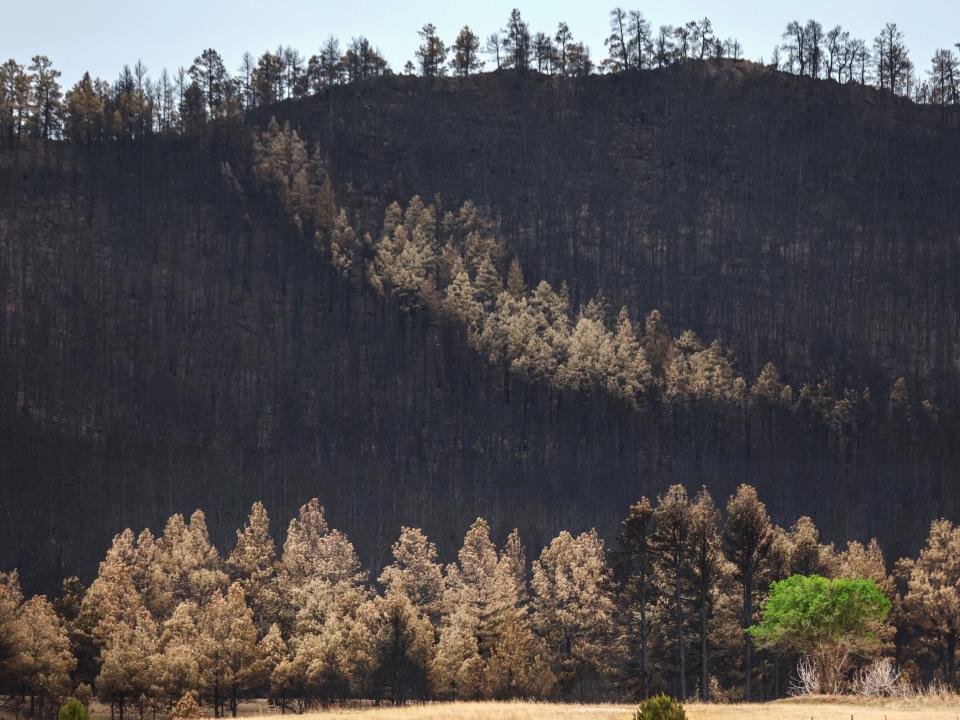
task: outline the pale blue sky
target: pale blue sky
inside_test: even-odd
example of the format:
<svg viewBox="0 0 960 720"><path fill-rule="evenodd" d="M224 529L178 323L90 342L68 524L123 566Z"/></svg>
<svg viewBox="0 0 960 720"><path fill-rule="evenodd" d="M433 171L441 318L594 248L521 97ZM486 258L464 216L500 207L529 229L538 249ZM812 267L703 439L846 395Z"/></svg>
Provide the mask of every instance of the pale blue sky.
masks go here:
<svg viewBox="0 0 960 720"><path fill-rule="evenodd" d="M187 66L204 47L216 47L231 70L236 68L245 49L257 55L280 44L296 46L306 57L317 51L323 39L332 32L343 42L363 33L379 48L396 71L411 58L418 41L416 32L425 22L433 22L444 39L450 41L463 24L470 24L482 38L503 26L512 7L519 7L532 30L553 31L560 20L566 20L577 39L588 43L596 61L605 56L603 40L608 30L608 13L617 0L603 3L494 0L466 3L413 0L402 2L363 0L333 2L326 0L197 0L77 2L73 0L10 0L0 31L0 61L13 57L23 64L35 53L47 54L62 71L65 86L74 83L85 70L112 81L123 64L142 59L154 78L165 65L171 73L180 65ZM824 0L751 2L747 0L659 0L622 6L641 9L653 25L675 24L706 15L712 19L717 35L738 37L748 58L768 57L788 20L813 17L829 28L837 23L870 40L888 19L897 22L904 32L915 64L925 72L934 49L960 43L960 0L917 0L907 3L890 0Z"/></svg>

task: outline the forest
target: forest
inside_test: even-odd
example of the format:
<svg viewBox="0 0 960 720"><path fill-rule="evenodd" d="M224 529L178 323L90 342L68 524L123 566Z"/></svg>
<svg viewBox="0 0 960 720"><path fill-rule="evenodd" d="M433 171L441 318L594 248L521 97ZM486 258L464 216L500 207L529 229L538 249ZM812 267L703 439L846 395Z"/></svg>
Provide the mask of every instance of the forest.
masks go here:
<svg viewBox="0 0 960 720"><path fill-rule="evenodd" d="M264 504L255 502L225 557L211 544L203 511L169 517L161 534L127 529L115 536L89 588L76 577L67 578L53 601L40 594L25 601L15 572L0 575L0 684L30 716L42 716L69 694L87 703L95 694L119 718L162 712L199 700L219 717L237 713L241 701L266 696L277 709L293 712L356 698L396 703L428 699L635 699L666 691L676 697L727 702L785 695L800 657L792 647L752 647L751 632L763 600L786 580L840 578L870 583L884 609L863 644L845 645L831 691L879 694L934 681L955 685L958 613L955 597L960 563L960 530L947 520L935 521L917 559L900 559L890 574L878 543L850 542L842 549L821 542L812 520L801 516L788 530L773 523L755 489L744 484L720 508L704 487L693 496L677 484L652 501L644 497L632 505L609 549L594 529L577 535L562 531L529 563L521 535L515 528L499 544L483 517L472 522L453 563L441 564L435 545L419 528L403 527L376 582L345 534L330 527L323 506L314 498L300 508L277 549ZM886 689L868 681L895 661L901 669ZM828 665L816 664L814 672L827 675Z"/></svg>
<svg viewBox="0 0 960 720"><path fill-rule="evenodd" d="M167 712L192 692L220 716L255 694L289 710L345 699L501 698L634 699L658 692L705 699L775 698L789 692L799 652L753 645L749 632L773 583L795 576L872 580L891 606L874 645L845 659L845 688L895 664L907 684L955 683L955 567L958 468L960 300L956 292L960 137L957 53L945 48L918 74L898 27L888 23L871 44L815 22L789 22L769 61L746 61L736 40L719 40L708 18L654 31L641 13L614 10L606 58L596 63L563 23L554 34L531 32L518 11L484 42L466 26L449 47L425 24L412 62L396 74L363 36L342 50L334 37L307 59L288 47L245 58L236 74L209 48L188 67L152 80L140 62L109 83L86 75L65 93L47 56L0 65L0 527L0 684L30 714L49 714L66 695L97 696L119 713ZM736 544L738 512L748 514L755 536L749 553ZM268 524L265 509L293 520L285 536ZM523 545L544 551L528 566Z"/></svg>

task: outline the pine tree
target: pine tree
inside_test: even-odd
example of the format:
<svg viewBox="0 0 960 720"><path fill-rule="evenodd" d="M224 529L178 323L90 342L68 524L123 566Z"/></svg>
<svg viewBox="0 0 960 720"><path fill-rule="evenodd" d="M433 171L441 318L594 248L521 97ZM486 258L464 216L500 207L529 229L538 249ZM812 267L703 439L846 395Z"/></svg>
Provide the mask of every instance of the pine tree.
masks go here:
<svg viewBox="0 0 960 720"><path fill-rule="evenodd" d="M508 270L506 285L507 290L516 300L525 296L527 290L521 265L518 257L514 256L511 260Z"/></svg>
<svg viewBox="0 0 960 720"><path fill-rule="evenodd" d="M98 575L85 595L81 605L80 620L100 648L104 647L110 638L122 627L130 629L136 627L138 614L144 609L142 598L134 584L131 574L135 551L132 532L128 529L115 537L105 559L100 563Z"/></svg>
<svg viewBox="0 0 960 720"><path fill-rule="evenodd" d="M652 606L656 603L656 585L654 581L654 552L651 542L653 530L653 507L645 496L631 506L628 517L622 522L619 534L615 568L622 599L619 605L626 618L624 625L626 636L625 641L628 657L628 667L627 682L634 695L646 699L650 697L650 684L651 678L649 648L651 629L649 618Z"/></svg>
<svg viewBox="0 0 960 720"><path fill-rule="evenodd" d="M483 68L484 63L480 58L480 38L472 31L470 27L465 25L460 31L452 46L453 54L450 64L456 75L464 77Z"/></svg>
<svg viewBox="0 0 960 720"><path fill-rule="evenodd" d="M755 488L742 484L727 503L727 517L722 536L725 555L735 568L735 575L742 592L741 615L741 626L744 638L744 699L749 702L752 698L753 652L752 641L746 630L753 624L755 603L758 591L758 580L762 572L764 562L769 552L771 540L771 523L764 504L759 501Z"/></svg>
<svg viewBox="0 0 960 720"><path fill-rule="evenodd" d="M24 129L28 127L31 108L31 79L22 66L13 59L10 59L0 66L0 124L0 130L5 126L8 144L12 149L14 140L19 140L22 136Z"/></svg>
<svg viewBox="0 0 960 720"><path fill-rule="evenodd" d="M354 229L350 226L345 209L341 209L335 218L330 234L330 255L333 266L343 275L348 275L356 260L360 247L360 242Z"/></svg>
<svg viewBox="0 0 960 720"><path fill-rule="evenodd" d="M960 529L944 518L932 523L928 538L917 559L901 559L897 565L897 575L906 585L906 592L903 598L903 608L907 621L920 641L918 645L929 645L935 655L940 678L952 687L956 681L958 639L960 641Z"/></svg>
<svg viewBox="0 0 960 720"><path fill-rule="evenodd" d="M300 508L298 517L290 521L277 572L278 587L287 617L294 613L302 598L303 587L313 577L322 561L322 540L329 532L324 509L319 503L318 499L314 498Z"/></svg>
<svg viewBox="0 0 960 720"><path fill-rule="evenodd" d="M204 716L200 707L192 693L184 693L170 710L170 716L171 720L198 720Z"/></svg>
<svg viewBox="0 0 960 720"><path fill-rule="evenodd" d="M474 281L475 297L487 312L492 310L503 288L502 278L496 268L492 259L489 255L484 255L479 264Z"/></svg>
<svg viewBox="0 0 960 720"><path fill-rule="evenodd" d="M821 545L818 541L818 531L812 520L808 517L804 516L797 520L789 534L790 549L789 568L789 574L811 575L815 574L829 577L833 576L833 548Z"/></svg>
<svg viewBox="0 0 960 720"><path fill-rule="evenodd" d="M14 683L16 677L15 666L17 627L17 615L23 599L17 571L7 573L0 571L0 687L7 687Z"/></svg>
<svg viewBox="0 0 960 720"><path fill-rule="evenodd" d="M475 699L481 697L483 692L483 683L482 660L479 654L478 636L476 631L477 619L467 604L450 605L444 616L433 661L430 667L430 682L432 693L441 698Z"/></svg>
<svg viewBox="0 0 960 720"><path fill-rule="evenodd" d="M279 608L279 599L276 589L275 569L276 552L274 542L269 530L269 517L262 503L258 501L253 504L246 524L243 529L237 531L237 543L226 563L231 579L240 582L253 610L256 624L259 628L265 629L277 619Z"/></svg>
<svg viewBox="0 0 960 720"><path fill-rule="evenodd" d="M466 271L460 271L446 288L442 306L443 311L451 318L464 325L472 332L476 332L482 323L484 316L484 309L482 304L477 301L477 292Z"/></svg>
<svg viewBox="0 0 960 720"><path fill-rule="evenodd" d="M441 693L464 699L483 697L484 664L497 640L500 607L495 604L496 594L495 582L498 561L496 549L489 537L489 527L485 520L478 518L465 535L463 545L458 554L458 562L447 567L443 597L444 611L435 661L432 670L432 685Z"/></svg>
<svg viewBox="0 0 960 720"><path fill-rule="evenodd" d="M221 57L216 50L208 48L202 52L200 56L196 57L188 72L191 78L201 90L207 115L212 118L218 118L223 116L224 104L227 91L228 75Z"/></svg>
<svg viewBox="0 0 960 720"><path fill-rule="evenodd" d="M85 72L80 81L67 92L65 98L67 130L67 136L74 142L83 144L90 143L100 139L102 130L104 109L103 99L96 91L89 72Z"/></svg>
<svg viewBox="0 0 960 720"><path fill-rule="evenodd" d="M485 697L502 700L536 697L549 697L553 690L556 680L547 660L546 648L541 639L536 636L526 615L522 613L514 613L505 618L500 629L498 638L484 666L484 682L483 693Z"/></svg>
<svg viewBox="0 0 960 720"><path fill-rule="evenodd" d="M696 334L689 330L684 332L675 344L676 351L665 371L665 393L668 399L684 401L708 399L717 402L740 403L746 391L746 382L735 370L730 358L717 341L705 347Z"/></svg>
<svg viewBox="0 0 960 720"><path fill-rule="evenodd" d="M78 663L74 675L75 680L81 683L92 684L96 675L97 649L90 632L90 628L84 625L82 617L83 602L87 589L78 577L74 576L63 580L59 597L54 602L55 610L63 622L70 642L70 651Z"/></svg>
<svg viewBox="0 0 960 720"><path fill-rule="evenodd" d="M372 286L381 293L391 293L406 309L429 304L435 292L435 282L434 271L437 263L436 238L436 218L432 206L425 205L419 197L415 195L404 212L395 202L387 209L384 222L384 234L376 245L376 253L368 268L368 278Z"/></svg>
<svg viewBox="0 0 960 720"><path fill-rule="evenodd" d="M258 635L251 610L246 604L243 589L239 583L233 583L225 595L218 590L200 612L198 627L198 650L203 670L201 679L218 717L224 715L224 704L228 705L232 716L236 718L239 700L261 683L263 670L257 643Z"/></svg>
<svg viewBox="0 0 960 720"><path fill-rule="evenodd" d="M142 607L137 610L133 625L119 625L108 638L101 652L101 668L97 680L97 690L101 700L118 709L119 719L123 720L127 706L132 704L138 707L142 718L144 706L150 702L157 691L154 661L158 641L156 625L148 611Z"/></svg>
<svg viewBox="0 0 960 720"><path fill-rule="evenodd" d="M420 65L422 77L436 77L444 75L446 68L445 64L448 51L445 45L436 33L436 28L431 22L422 27L418 33L422 41L416 52Z"/></svg>
<svg viewBox="0 0 960 720"><path fill-rule="evenodd" d="M431 669L431 683L439 694L465 699L491 696L512 696L521 686L528 687L524 678L505 678L503 674L503 654L526 657L528 663L534 662L536 651L535 642L527 621L524 607L525 573L522 545L518 533L512 533L503 552L499 556L489 536L489 525L479 517L467 532L456 564L448 566L443 599L444 610L436 656Z"/></svg>
<svg viewBox="0 0 960 720"><path fill-rule="evenodd" d="M568 70L568 48L572 43L572 34L566 22L560 21L557 30L553 39L556 46L555 66L561 75L566 75Z"/></svg>
<svg viewBox="0 0 960 720"><path fill-rule="evenodd" d="M526 555L518 530L514 529L509 535L500 554L494 576L495 593L490 614L496 618L496 639L488 656L484 658L484 696L498 699L514 699L532 695L544 696L550 693L555 681L546 658L546 648L542 640L535 636L529 617L527 603Z"/></svg>
<svg viewBox="0 0 960 720"><path fill-rule="evenodd" d="M162 590L166 614L179 603L188 600L202 605L218 590L222 590L227 586L228 578L223 569L218 551L210 542L204 513L197 509L191 516L189 522L185 523L182 515L176 514L168 520L163 535L158 541L158 557L154 579Z"/></svg>
<svg viewBox="0 0 960 720"><path fill-rule="evenodd" d="M399 539L391 547L393 562L384 568L378 580L386 589L388 595L392 593L400 593L406 596L419 611L431 615L437 612L443 589L443 580L441 567L437 560L437 550L435 544L430 541L419 528L402 527Z"/></svg>
<svg viewBox="0 0 960 720"><path fill-rule="evenodd" d="M354 673L357 663L354 636L361 630L357 612L371 597L367 574L361 567L354 547L343 533L329 529L323 509L315 498L301 508L298 518L291 521L278 570L278 584L284 609L283 624L290 631L290 657L280 662L271 675L272 693L284 699L297 698L301 704L312 698L330 700L345 696L357 681Z"/></svg>
<svg viewBox="0 0 960 720"><path fill-rule="evenodd" d="M376 597L365 605L360 614L364 629L365 647L360 650L366 657L365 670L367 690L376 698L388 698L396 705L401 705L408 699L424 700L428 697L428 669L432 659L434 630L430 622L403 591L390 589L384 597Z"/></svg>
<svg viewBox="0 0 960 720"><path fill-rule="evenodd" d="M62 94L58 79L61 75L60 71L54 69L50 60L45 55L36 55L32 59L28 69L32 76L31 104L34 110L33 121L35 135L42 139L52 139L58 135L61 119L61 100Z"/></svg>
<svg viewBox="0 0 960 720"><path fill-rule="evenodd" d="M533 564L532 599L534 627L546 643L551 662L559 682L568 696L576 696L581 699L598 696L618 649L614 646L616 609L611 590L611 574L605 558L603 542L594 530L575 538L565 531L552 541Z"/></svg>
<svg viewBox="0 0 960 720"><path fill-rule="evenodd" d="M315 244L322 245L326 243L337 216L332 184L317 147L311 156L304 141L286 124L282 129L272 117L265 131L257 136L254 146L254 175L258 183L274 192L279 202L282 217L298 232L314 239Z"/></svg>
<svg viewBox="0 0 960 720"><path fill-rule="evenodd" d="M45 596L35 596L21 605L17 611L13 641L14 653L12 663L18 683L30 698L30 716L36 717L44 715L68 696L72 687L71 674L76 666L76 661L71 652L69 639L65 627Z"/></svg>
<svg viewBox="0 0 960 720"><path fill-rule="evenodd" d="M274 623L259 641L258 648L259 661L262 667L263 677L269 687L268 694L270 699L284 709L282 693L275 692L278 688L274 681L274 674L279 666L289 658L289 648L282 634L279 624Z"/></svg>
<svg viewBox="0 0 960 720"><path fill-rule="evenodd" d="M615 349L613 337L599 318L592 318L582 312L567 343L567 361L557 368L556 382L559 387L574 390L588 391L606 388L611 377L616 371Z"/></svg>
<svg viewBox="0 0 960 720"><path fill-rule="evenodd" d="M531 42L528 24L522 18L520 11L515 8L511 12L506 26L502 32L503 51L509 67L517 71L524 72L528 70L531 51Z"/></svg>
<svg viewBox="0 0 960 720"><path fill-rule="evenodd" d="M299 632L318 632L331 619L344 612L351 613L367 596L367 573L361 567L355 548L347 537L339 531L329 529L323 509L315 498L300 508L299 517L291 521L278 570L278 583L283 604Z"/></svg>
<svg viewBox="0 0 960 720"><path fill-rule="evenodd" d="M163 698L167 706L171 706L186 694L197 692L201 686L201 639L197 624L200 610L193 602L183 602L175 608L171 616L164 621L160 630L158 649L153 669L159 696Z"/></svg>
<svg viewBox="0 0 960 720"><path fill-rule="evenodd" d="M613 366L608 370L607 389L613 395L624 399L636 407L640 397L653 386L653 377L650 365L642 348L633 330L626 308L621 308L618 318L617 330L613 340Z"/></svg>
<svg viewBox="0 0 960 720"><path fill-rule="evenodd" d="M871 579L883 590L892 601L898 598L894 578L888 572L883 553L877 541L874 537L866 546L856 541L849 541L846 548L837 559L837 577L852 579Z"/></svg>
<svg viewBox="0 0 960 720"><path fill-rule="evenodd" d="M527 576L526 578L527 568L526 551L521 539L519 530L515 528L509 534L501 552L499 563L503 566L503 570L510 578L519 599L525 598L526 594Z"/></svg>
<svg viewBox="0 0 960 720"><path fill-rule="evenodd" d="M677 679L676 692L678 697L687 698L687 626L691 603L690 575L692 562L691 523L691 509L685 488L680 485L674 485L658 498L653 517L654 530L650 540L657 559L658 579L661 585L659 596L670 619L672 639L664 637L666 649L674 658L673 670Z"/></svg>
<svg viewBox="0 0 960 720"><path fill-rule="evenodd" d="M698 633L700 644L700 678L699 687L700 699L704 702L709 702L711 649L710 645L717 594L723 578L729 569L720 549L720 514L709 492L703 487L689 508L689 538L691 549L693 608L698 616Z"/></svg>
<svg viewBox="0 0 960 720"><path fill-rule="evenodd" d="M642 346L651 365L652 370L656 377L663 378L672 356L673 344L669 329L663 319L659 310L653 310L646 316L644 332L641 342Z"/></svg>

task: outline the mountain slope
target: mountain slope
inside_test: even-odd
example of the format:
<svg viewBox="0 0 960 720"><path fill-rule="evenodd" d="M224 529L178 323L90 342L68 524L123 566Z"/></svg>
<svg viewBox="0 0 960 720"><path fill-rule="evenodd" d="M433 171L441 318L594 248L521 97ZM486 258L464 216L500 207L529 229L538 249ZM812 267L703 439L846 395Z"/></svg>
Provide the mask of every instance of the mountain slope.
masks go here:
<svg viewBox="0 0 960 720"><path fill-rule="evenodd" d="M250 128L222 127L201 138L155 139L87 148L33 147L0 158L0 399L3 541L0 566L20 565L30 587L45 587L72 571L90 576L111 535L124 526L155 527L170 513L204 507L216 542L227 548L251 501L263 499L279 532L305 499L318 495L370 564L377 566L402 524L421 525L449 556L471 520L482 513L500 536L516 525L534 549L560 530L598 526L609 538L629 503L670 483L705 484L721 499L742 482L754 482L780 522L810 513L831 540L878 536L892 555L918 546L931 517L958 510L951 426L916 418L907 434L888 423L882 394L849 451L832 446L827 429L801 414L705 403L654 404L641 414L610 398L527 384L472 351L460 329L426 312L406 312L373 291L359 275L344 279L280 216L275 201L246 182ZM641 310L660 305L675 329L691 324L708 339L712 327L752 366L770 359L785 362L799 381L824 371L841 383L887 377L901 349L868 340L888 325L907 334L928 330L924 352L915 352L917 387L947 407L950 395L933 393L937 367L947 388L950 368L933 350L953 338L950 225L957 209L931 188L954 186L956 169L933 157L934 140L950 150L956 131L909 107L875 108L876 97L832 86L707 69L568 85L504 75L431 86L397 77L274 109L323 144L342 203L359 229L377 233L386 200L442 190L448 207L471 195L502 217L503 234L525 259L528 276L570 280L575 297L585 300L597 287ZM845 168L832 187L792 210L793 175L769 172L814 140L779 135L796 121L783 108L799 85L838 115L828 128L884 120L931 164L897 149L903 201L888 205L888 182L877 182L874 196L857 195ZM915 241L866 242L887 223L918 228ZM816 245L841 216L866 228ZM867 167L879 162L868 137L849 150ZM899 248L897 272L874 273L876 259ZM801 353L786 340L820 328ZM827 352L830 342L843 349L853 336L865 344L847 353ZM242 180L239 194L220 163L230 163ZM834 177L814 162L815 188Z"/></svg>
<svg viewBox="0 0 960 720"><path fill-rule="evenodd" d="M448 207L469 199L494 210L530 278L569 283L575 307L599 291L637 316L659 307L675 328L692 328L735 349L745 368L755 375L767 361L777 362L793 386L826 378L837 392L846 387L886 392L898 376L906 376L916 394L951 412L957 407L960 300L956 292L960 207L960 115L956 108L919 106L869 89L786 75L748 63L724 62L676 66L667 70L588 78L580 82L511 73L431 81L400 76L329 90L326 94L260 112L262 123L274 112L324 148L344 201L356 208L371 207L368 222L378 221L386 201L442 194Z"/></svg>

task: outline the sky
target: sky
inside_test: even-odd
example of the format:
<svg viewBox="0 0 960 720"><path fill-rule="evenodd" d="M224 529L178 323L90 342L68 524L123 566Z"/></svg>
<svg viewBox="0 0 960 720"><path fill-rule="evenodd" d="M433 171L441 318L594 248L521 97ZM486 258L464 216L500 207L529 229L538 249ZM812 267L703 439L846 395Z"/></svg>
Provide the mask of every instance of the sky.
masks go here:
<svg viewBox="0 0 960 720"><path fill-rule="evenodd" d="M430 1L353 0L349 2L323 0L169 0L159 2L48 0L43 3L11 0L0 29L0 63L10 57L25 65L34 54L46 54L63 74L62 84L68 88L85 72L113 81L123 65L142 60L154 78L164 66L172 73L181 65L185 67L206 47L218 49L229 69L236 69L245 50L257 55L282 44L297 48L306 57L318 51L323 40L332 33L344 44L353 36L365 35L384 55L394 70L401 70L418 45L417 30L430 21L448 44L462 25L468 24L483 38L503 26L511 9L518 6L533 31L554 31L559 20L567 21L576 39L589 45L595 62L606 56L603 40L609 32L609 12L617 0L604 3L537 0L484 0L468 3ZM895 21L904 32L915 65L925 72L935 49L960 43L960 0L914 0L910 4L892 0L770 0L762 3L745 0L659 0L623 6L627 9L639 8L655 27L709 16L718 36L739 38L748 59L768 58L789 19L817 18L827 29L839 23L856 35L871 40L886 21Z"/></svg>

